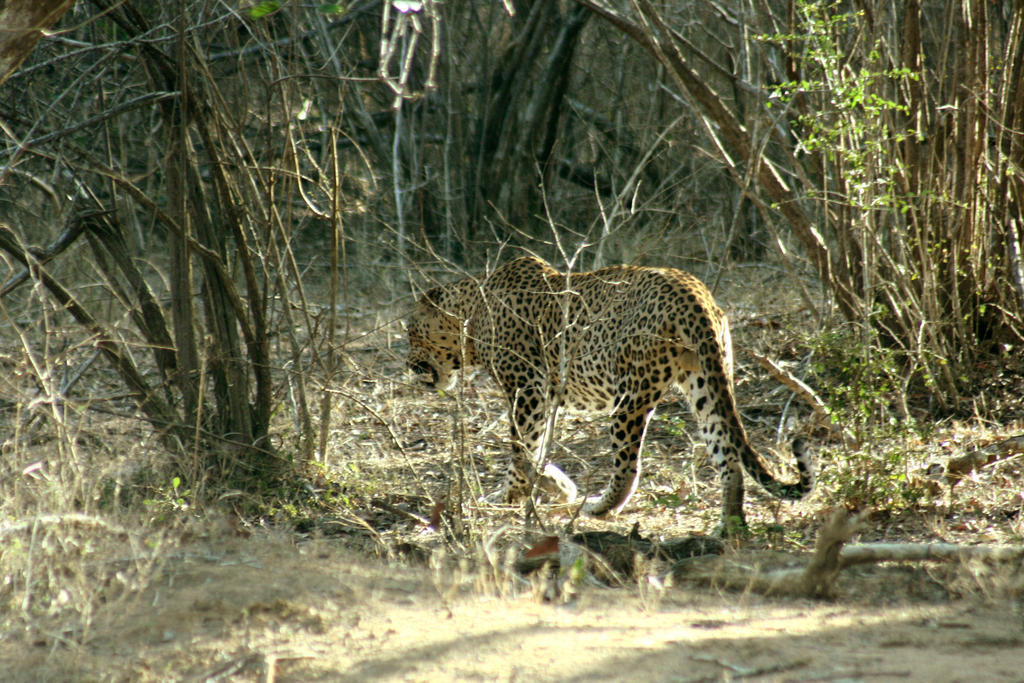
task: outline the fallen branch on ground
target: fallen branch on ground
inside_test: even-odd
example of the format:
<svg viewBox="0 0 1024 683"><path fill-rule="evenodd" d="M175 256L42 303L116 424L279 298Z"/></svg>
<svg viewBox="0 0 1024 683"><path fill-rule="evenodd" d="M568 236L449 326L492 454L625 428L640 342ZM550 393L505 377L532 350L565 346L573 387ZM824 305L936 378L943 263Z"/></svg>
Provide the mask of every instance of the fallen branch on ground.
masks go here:
<svg viewBox="0 0 1024 683"><path fill-rule="evenodd" d="M949 562L958 561L964 562L972 560L989 562L993 563L1018 561L1024 559L1024 547L1018 546L1001 547L987 546L963 546L946 543L917 543L911 544L889 543L873 543L848 547L843 550L840 556L840 568L866 563L937 561Z"/></svg>
<svg viewBox="0 0 1024 683"><path fill-rule="evenodd" d="M64 513L62 514L45 514L21 520L0 524L0 539L10 534L31 532L35 528L41 526L49 527L56 526L74 526L94 528L104 530L119 536L128 536L127 528L103 518L79 513Z"/></svg>
<svg viewBox="0 0 1024 683"><path fill-rule="evenodd" d="M566 541L554 536L546 537L529 549L516 563L516 569L525 575L546 566L553 570L568 569L582 559L590 572L606 583L624 585L635 576L638 566L637 559L672 563L671 573L674 578L705 583L715 586L777 596L828 598L835 596L837 579L842 569L865 563L934 561L945 562L983 561L992 563L1024 561L1024 547L961 546L944 543L873 543L844 547L851 537L865 529L869 511L852 514L839 508L828 519L820 530L813 554L805 566L768 570L752 565L747 557L742 563L733 556L721 555L724 546L717 539L701 536L692 536L665 543L656 543L641 536L636 525L628 536L608 531L578 533Z"/></svg>
<svg viewBox="0 0 1024 683"><path fill-rule="evenodd" d="M874 543L843 547L850 537L864 528L868 512L851 515L840 508L830 517L821 530L810 562L804 567L764 571L740 565L728 558L701 558L699 563L689 567L682 563L673 570L675 577L708 582L716 585L770 595L782 595L798 597L832 597L835 593L835 584L841 569L860 564L888 562L955 561L1018 562L1024 560L1024 547L962 546L944 543L901 544L897 543Z"/></svg>
<svg viewBox="0 0 1024 683"><path fill-rule="evenodd" d="M531 547L516 563L515 569L523 574L528 574L546 565L554 569L571 565L580 556L587 557L603 577L617 584L634 577L637 558L673 562L704 555L716 555L723 552L725 546L718 538L696 535L661 543L649 540L640 535L638 522L628 536L608 531L578 533L567 539L551 536L545 537Z"/></svg>
<svg viewBox="0 0 1024 683"><path fill-rule="evenodd" d="M1024 453L1024 434L1019 434L989 445L971 451L948 461L945 468L945 477L951 488L953 487L968 474L984 467Z"/></svg>
<svg viewBox="0 0 1024 683"><path fill-rule="evenodd" d="M682 563L672 570L675 577L691 580L705 581L714 585L772 595L781 595L799 597L832 597L835 592L835 583L842 565L840 558L843 545L856 533L864 529L867 512L851 515L840 508L832 514L819 533L814 552L809 563L804 567L764 571L735 563L727 558L721 558L719 562L703 562L698 565L688 566Z"/></svg>

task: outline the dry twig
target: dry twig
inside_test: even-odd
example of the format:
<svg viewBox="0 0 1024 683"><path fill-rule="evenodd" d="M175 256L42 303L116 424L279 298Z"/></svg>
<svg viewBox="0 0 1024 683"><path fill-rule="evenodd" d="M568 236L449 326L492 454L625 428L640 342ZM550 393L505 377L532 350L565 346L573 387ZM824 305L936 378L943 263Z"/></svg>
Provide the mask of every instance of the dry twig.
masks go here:
<svg viewBox="0 0 1024 683"><path fill-rule="evenodd" d="M823 424L850 448L855 448L859 445L857 440L849 430L839 428L832 423L830 412L822 400L807 384L784 369L769 358L758 354L748 349L747 353L773 376L778 381L789 388L806 403L811 407L819 421Z"/></svg>

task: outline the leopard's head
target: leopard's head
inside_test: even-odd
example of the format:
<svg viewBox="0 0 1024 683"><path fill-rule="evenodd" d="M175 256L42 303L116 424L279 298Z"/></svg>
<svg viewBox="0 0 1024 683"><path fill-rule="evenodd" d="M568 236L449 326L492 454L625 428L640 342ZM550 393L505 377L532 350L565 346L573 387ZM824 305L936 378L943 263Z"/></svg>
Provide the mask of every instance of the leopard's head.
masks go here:
<svg viewBox="0 0 1024 683"><path fill-rule="evenodd" d="M460 368L465 354L460 341L463 337L461 320L448 305L449 294L442 288L436 288L429 291L418 301L407 322L407 331L409 342L408 366L421 382L433 388L448 389L453 384L454 372Z"/></svg>

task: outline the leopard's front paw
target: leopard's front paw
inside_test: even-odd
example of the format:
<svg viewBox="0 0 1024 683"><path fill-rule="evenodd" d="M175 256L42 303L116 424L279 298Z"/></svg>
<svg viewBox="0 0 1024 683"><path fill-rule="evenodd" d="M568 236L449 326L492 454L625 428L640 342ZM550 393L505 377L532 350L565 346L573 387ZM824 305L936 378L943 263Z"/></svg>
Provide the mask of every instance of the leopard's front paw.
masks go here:
<svg viewBox="0 0 1024 683"><path fill-rule="evenodd" d="M525 485L506 485L498 492L491 497L494 503L506 505L515 505L524 501L527 495L528 489Z"/></svg>
<svg viewBox="0 0 1024 683"><path fill-rule="evenodd" d="M489 505L498 505L505 504L507 495L505 490L496 490L482 496L479 501Z"/></svg>
<svg viewBox="0 0 1024 683"><path fill-rule="evenodd" d="M546 464L538 482L538 487L549 499L562 503L574 503L578 496L578 489L572 480L556 465L549 463Z"/></svg>
<svg viewBox="0 0 1024 683"><path fill-rule="evenodd" d="M589 516L598 518L606 516L612 510L612 506L607 503L603 496L590 496L586 501L582 508L582 512Z"/></svg>

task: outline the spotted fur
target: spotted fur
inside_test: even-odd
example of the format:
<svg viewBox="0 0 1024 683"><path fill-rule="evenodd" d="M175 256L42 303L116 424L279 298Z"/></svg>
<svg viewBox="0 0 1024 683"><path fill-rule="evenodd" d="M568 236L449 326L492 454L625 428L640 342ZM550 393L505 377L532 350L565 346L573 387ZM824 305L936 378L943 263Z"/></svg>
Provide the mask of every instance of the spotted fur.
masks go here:
<svg viewBox="0 0 1024 683"><path fill-rule="evenodd" d="M523 257L505 264L483 279L468 278L426 292L408 320L409 364L430 386L449 387L454 372L463 367L483 365L503 389L510 404L513 450L504 485L505 500L512 503L529 491L547 419L556 407L610 413L614 472L603 493L586 504L584 510L593 516L621 510L635 489L640 475L640 452L647 426L658 403L673 385L680 387L688 399L722 481L722 531L744 525L742 468L770 493L782 499L800 499L813 488L813 468L803 446L793 444L799 478L795 484L777 481L764 467L741 424L734 399L732 348L727 318L714 301L706 286L696 277L676 269L614 266L591 272L563 274L535 257Z"/></svg>

